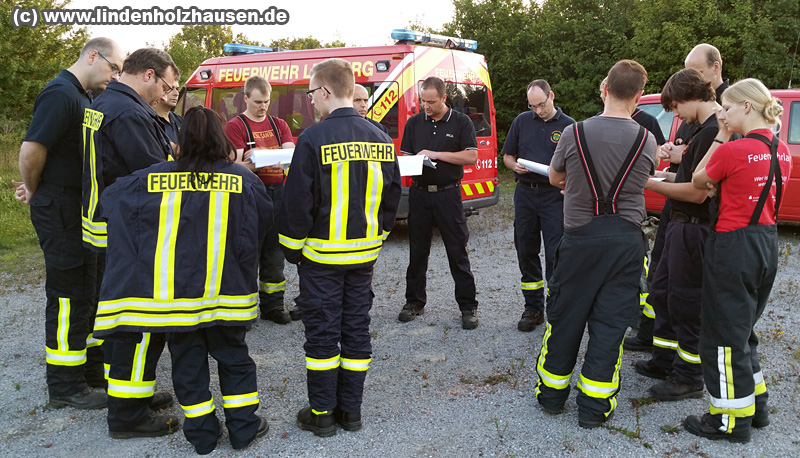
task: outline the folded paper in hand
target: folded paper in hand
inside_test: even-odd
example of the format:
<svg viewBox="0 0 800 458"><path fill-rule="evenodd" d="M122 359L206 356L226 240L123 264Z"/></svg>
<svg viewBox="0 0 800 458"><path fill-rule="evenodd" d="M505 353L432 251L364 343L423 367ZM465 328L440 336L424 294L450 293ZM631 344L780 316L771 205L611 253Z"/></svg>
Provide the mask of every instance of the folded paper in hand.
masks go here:
<svg viewBox="0 0 800 458"><path fill-rule="evenodd" d="M418 155L402 156L398 155L398 162L401 176L418 176L422 174L422 166L426 166L436 169L436 163L431 160L427 155Z"/></svg>
<svg viewBox="0 0 800 458"><path fill-rule="evenodd" d="M294 148L273 149L254 148L251 155L247 160L251 161L258 168L277 165L279 163L285 167L290 164L293 156Z"/></svg>
<svg viewBox="0 0 800 458"><path fill-rule="evenodd" d="M546 176L549 176L549 172L550 168L549 165L523 159L519 158L521 159L517 159L517 162L531 172Z"/></svg>

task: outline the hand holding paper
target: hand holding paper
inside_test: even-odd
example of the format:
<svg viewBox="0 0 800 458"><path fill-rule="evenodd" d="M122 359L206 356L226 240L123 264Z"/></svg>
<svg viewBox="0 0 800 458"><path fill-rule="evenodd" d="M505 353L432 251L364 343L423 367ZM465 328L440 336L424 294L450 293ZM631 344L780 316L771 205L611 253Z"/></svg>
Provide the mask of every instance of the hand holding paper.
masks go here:
<svg viewBox="0 0 800 458"><path fill-rule="evenodd" d="M545 176L549 176L549 165L539 163L519 158L516 162L521 165L530 171Z"/></svg>

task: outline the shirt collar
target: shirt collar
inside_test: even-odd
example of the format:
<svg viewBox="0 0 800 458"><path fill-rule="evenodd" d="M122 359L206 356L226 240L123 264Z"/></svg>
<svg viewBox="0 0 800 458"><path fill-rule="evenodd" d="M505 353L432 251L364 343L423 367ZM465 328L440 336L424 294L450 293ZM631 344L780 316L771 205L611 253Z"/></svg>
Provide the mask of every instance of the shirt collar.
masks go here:
<svg viewBox="0 0 800 458"><path fill-rule="evenodd" d="M561 115L562 115L562 111L559 107L555 107L556 111L556 113L549 119L545 121L540 117L538 115L534 110L530 110L533 115L533 119L537 120L541 120L543 122L551 122L560 119Z"/></svg>
<svg viewBox="0 0 800 458"><path fill-rule="evenodd" d="M433 118L428 116L427 113L423 112L425 119L425 121L440 122L448 122L451 118L453 112L452 108L449 108L446 114L438 121L433 120Z"/></svg>
<svg viewBox="0 0 800 458"><path fill-rule="evenodd" d="M355 116L361 117L360 113L356 109L352 107L341 107L336 109L328 115L327 119L338 117Z"/></svg>
<svg viewBox="0 0 800 458"><path fill-rule="evenodd" d="M131 87L126 84L117 81L112 79L109 83L106 90L110 90L123 93L127 96L132 98L140 105L151 115L160 118L153 108Z"/></svg>
<svg viewBox="0 0 800 458"><path fill-rule="evenodd" d="M58 76L67 80L73 84L82 94L87 94L82 85L75 75L70 72L70 71L66 69L62 69L58 75Z"/></svg>

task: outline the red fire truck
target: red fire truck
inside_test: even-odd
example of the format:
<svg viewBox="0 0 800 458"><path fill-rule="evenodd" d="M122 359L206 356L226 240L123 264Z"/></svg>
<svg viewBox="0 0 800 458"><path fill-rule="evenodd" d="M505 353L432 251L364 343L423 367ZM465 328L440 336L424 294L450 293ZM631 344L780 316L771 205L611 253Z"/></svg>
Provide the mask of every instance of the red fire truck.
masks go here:
<svg viewBox="0 0 800 458"><path fill-rule="evenodd" d="M398 150L407 119L420 111L419 95L421 82L429 76L439 77L446 83L447 103L451 108L467 114L474 124L479 150L477 165L465 166L461 188L464 210L468 215L480 208L494 205L499 201L497 169L497 138L492 89L485 57L475 53L477 42L395 28L391 35L397 44L387 46L318 49L293 51L233 44L226 45L226 51L237 55L208 59L197 68L186 83L175 111L180 115L190 107L201 105L216 110L227 121L245 110L243 86L248 76L261 75L272 85L270 114L286 120L295 139L308 127L321 120L306 96L312 67L316 63L332 57L345 59L352 64L356 82L368 89L370 109L367 115L386 127ZM409 177L403 177L403 197L398 218L407 217Z"/></svg>

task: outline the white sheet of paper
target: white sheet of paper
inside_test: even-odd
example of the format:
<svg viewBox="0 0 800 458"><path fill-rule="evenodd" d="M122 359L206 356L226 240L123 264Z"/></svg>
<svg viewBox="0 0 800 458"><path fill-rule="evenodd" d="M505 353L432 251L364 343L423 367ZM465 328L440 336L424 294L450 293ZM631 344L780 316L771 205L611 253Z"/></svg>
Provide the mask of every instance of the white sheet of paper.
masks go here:
<svg viewBox="0 0 800 458"><path fill-rule="evenodd" d="M665 179L665 177L656 177L652 176L649 178L655 181L664 181Z"/></svg>
<svg viewBox="0 0 800 458"><path fill-rule="evenodd" d="M422 174L422 167L425 166L436 169L436 163L431 160L428 156L422 155L397 155L398 163L400 170L401 176L418 176Z"/></svg>
<svg viewBox="0 0 800 458"><path fill-rule="evenodd" d="M519 158L521 159L517 159L517 162L531 172L546 176L549 176L549 165L523 159Z"/></svg>
<svg viewBox="0 0 800 458"><path fill-rule="evenodd" d="M267 166L272 166L280 163L285 166L290 164L293 156L294 148L276 149L268 149L256 148L252 150L252 155L248 160L254 163L255 167L259 168Z"/></svg>

